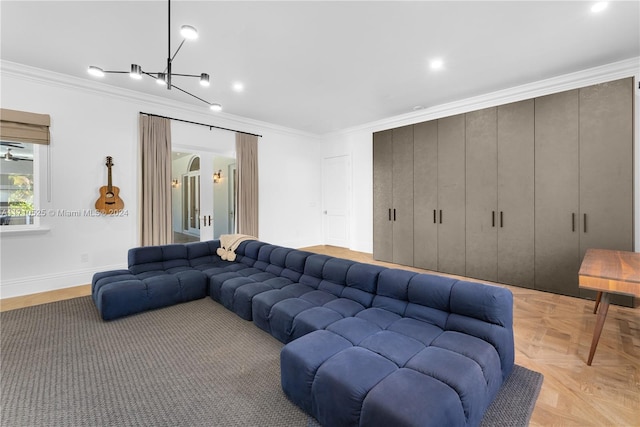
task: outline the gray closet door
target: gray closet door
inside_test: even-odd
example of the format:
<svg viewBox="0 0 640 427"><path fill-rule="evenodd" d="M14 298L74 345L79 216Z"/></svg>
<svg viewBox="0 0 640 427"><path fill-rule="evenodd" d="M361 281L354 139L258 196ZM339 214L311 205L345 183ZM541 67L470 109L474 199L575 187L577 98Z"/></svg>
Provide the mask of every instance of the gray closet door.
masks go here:
<svg viewBox="0 0 640 427"><path fill-rule="evenodd" d="M438 119L438 210L437 214L438 228L438 271L460 275L465 275L465 118L464 114Z"/></svg>
<svg viewBox="0 0 640 427"><path fill-rule="evenodd" d="M497 280L497 141L497 107L466 113L466 275L475 278L493 281Z"/></svg>
<svg viewBox="0 0 640 427"><path fill-rule="evenodd" d="M572 90L535 99L535 289L574 296L578 296L578 272L580 264L579 236L579 90Z"/></svg>
<svg viewBox="0 0 640 427"><path fill-rule="evenodd" d="M530 288L534 286L534 121L534 99L498 106L497 132L498 141L498 282L512 284Z"/></svg>
<svg viewBox="0 0 640 427"><path fill-rule="evenodd" d="M414 194L413 183L413 125L393 129L393 167L392 190L393 210L392 214L393 220L393 263L413 266L414 232L413 199Z"/></svg>
<svg viewBox="0 0 640 427"><path fill-rule="evenodd" d="M414 266L431 270L438 270L438 235L437 216L438 202L437 198L438 166L438 122L434 120L414 125Z"/></svg>
<svg viewBox="0 0 640 427"><path fill-rule="evenodd" d="M633 251L633 78L628 78L580 89L580 210L580 252L581 260L587 248L613 249ZM581 296L591 296L589 292L581 290ZM632 299L626 299L625 304L629 304Z"/></svg>
<svg viewBox="0 0 640 427"><path fill-rule="evenodd" d="M379 132L373 134L373 256L375 260L393 262L392 207L393 151L392 136L392 129L387 131Z"/></svg>

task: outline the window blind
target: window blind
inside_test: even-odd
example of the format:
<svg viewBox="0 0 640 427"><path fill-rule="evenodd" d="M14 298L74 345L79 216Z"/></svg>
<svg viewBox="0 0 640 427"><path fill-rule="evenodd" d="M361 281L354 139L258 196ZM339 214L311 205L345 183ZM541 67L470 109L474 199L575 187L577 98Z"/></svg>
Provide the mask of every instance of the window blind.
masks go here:
<svg viewBox="0 0 640 427"><path fill-rule="evenodd" d="M50 135L49 131L50 123L50 116L46 114L40 114L0 108L0 140L5 141L21 142L43 144L48 145L50 142Z"/></svg>

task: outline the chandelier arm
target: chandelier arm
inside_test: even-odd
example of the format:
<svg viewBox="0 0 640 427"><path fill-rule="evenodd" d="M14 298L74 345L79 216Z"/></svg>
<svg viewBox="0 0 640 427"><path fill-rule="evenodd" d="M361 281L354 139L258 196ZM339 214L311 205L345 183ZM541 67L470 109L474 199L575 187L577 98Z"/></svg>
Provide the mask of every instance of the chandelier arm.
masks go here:
<svg viewBox="0 0 640 427"><path fill-rule="evenodd" d="M194 77L199 78L202 76L200 75L184 74L172 73L172 76L189 77Z"/></svg>
<svg viewBox="0 0 640 427"><path fill-rule="evenodd" d="M154 79L155 81L157 78L157 74L159 73L155 73L155 76L153 73L145 72L147 71L142 71L142 74L146 75Z"/></svg>
<svg viewBox="0 0 640 427"><path fill-rule="evenodd" d="M183 39L176 51L171 58L171 62L173 61L180 50L181 48L184 44L186 40L187 39Z"/></svg>
<svg viewBox="0 0 640 427"><path fill-rule="evenodd" d="M128 74L131 72L129 71L111 71L103 70L102 72L106 74Z"/></svg>
<svg viewBox="0 0 640 427"><path fill-rule="evenodd" d="M189 92L174 85L172 85L172 87L184 93L205 103L210 106L213 104Z"/></svg>

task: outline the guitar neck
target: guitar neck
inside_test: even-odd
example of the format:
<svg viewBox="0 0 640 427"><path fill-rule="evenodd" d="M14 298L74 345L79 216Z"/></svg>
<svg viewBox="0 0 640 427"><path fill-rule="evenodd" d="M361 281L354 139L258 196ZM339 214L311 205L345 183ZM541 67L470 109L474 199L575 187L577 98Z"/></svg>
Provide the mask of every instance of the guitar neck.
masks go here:
<svg viewBox="0 0 640 427"><path fill-rule="evenodd" d="M108 168L108 192L112 192L112 174L111 165L109 165Z"/></svg>

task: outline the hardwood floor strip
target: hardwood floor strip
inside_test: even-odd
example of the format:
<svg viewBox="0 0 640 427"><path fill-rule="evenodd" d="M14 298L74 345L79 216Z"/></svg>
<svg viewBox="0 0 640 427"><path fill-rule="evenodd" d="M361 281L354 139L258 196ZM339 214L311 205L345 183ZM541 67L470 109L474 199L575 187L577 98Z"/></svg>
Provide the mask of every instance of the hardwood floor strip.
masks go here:
<svg viewBox="0 0 640 427"><path fill-rule="evenodd" d="M0 299L0 312L6 311L53 302L84 296L91 295L91 284L77 286L55 290L34 294L16 297Z"/></svg>

